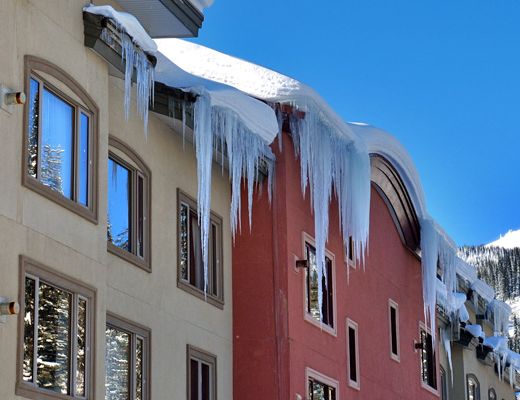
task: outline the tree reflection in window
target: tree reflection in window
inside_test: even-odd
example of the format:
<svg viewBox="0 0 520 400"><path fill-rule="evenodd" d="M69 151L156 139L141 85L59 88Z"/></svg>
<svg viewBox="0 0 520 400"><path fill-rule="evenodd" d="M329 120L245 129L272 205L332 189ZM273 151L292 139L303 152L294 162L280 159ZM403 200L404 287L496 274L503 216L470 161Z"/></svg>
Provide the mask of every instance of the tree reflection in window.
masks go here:
<svg viewBox="0 0 520 400"><path fill-rule="evenodd" d="M309 386L309 400L336 400L336 391L334 387L325 384L318 381L313 378L309 378L308 384Z"/></svg>
<svg viewBox="0 0 520 400"><path fill-rule="evenodd" d="M322 283L318 285L318 268L316 260L316 249L306 242L306 255L308 267L306 273L306 288L307 312L315 319L331 327L334 327L333 298L333 283L332 262L327 256L325 262L325 272L322 276ZM322 300L321 317L318 299L318 291L322 291Z"/></svg>
<svg viewBox="0 0 520 400"><path fill-rule="evenodd" d="M109 158L108 163L108 217L107 240L116 246L127 251L131 252L130 229L130 224L131 218L130 214L131 206L131 173L129 169L111 158Z"/></svg>
<svg viewBox="0 0 520 400"><path fill-rule="evenodd" d="M86 383L85 379L86 369L87 315L87 300L77 294L65 290L36 277L26 275L25 282L24 328L24 340L23 347L24 351L22 379L26 382L31 382L37 387L57 393L74 396L86 396ZM76 333L74 333L73 323L76 319ZM73 388L72 379L74 374L76 384ZM73 363L72 355L76 356L76 362Z"/></svg>

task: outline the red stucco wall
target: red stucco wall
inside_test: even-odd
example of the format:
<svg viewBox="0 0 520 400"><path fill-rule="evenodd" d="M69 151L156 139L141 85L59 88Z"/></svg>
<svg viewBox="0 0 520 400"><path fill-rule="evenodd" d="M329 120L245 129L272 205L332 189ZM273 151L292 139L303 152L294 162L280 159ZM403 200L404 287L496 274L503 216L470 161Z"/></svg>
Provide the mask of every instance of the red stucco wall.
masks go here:
<svg viewBox="0 0 520 400"><path fill-rule="evenodd" d="M335 202L331 205L328 250L335 255L336 325L336 336L327 333L304 319L304 271L295 268L295 259L304 259L303 246L303 232L314 236L314 223L309 200L301 195L299 165L293 154L290 138L284 134L285 153L277 154L276 189L273 203L270 208L265 195L255 200L251 235L246 222L242 234L237 237L233 253L234 357L234 399L295 399L297 393L306 399L306 368L311 368L339 382L339 399L414 399L432 399L437 397L421 387L419 355L414 349L414 340L418 340L419 321L423 316L420 261L403 245L385 202L376 190L372 189L370 232L370 250L365 269L350 269L349 282L338 223L338 210ZM347 386L346 317L358 323L360 366L360 391ZM390 359L388 307L389 297L399 304L400 363ZM242 219L247 222L245 210Z"/></svg>

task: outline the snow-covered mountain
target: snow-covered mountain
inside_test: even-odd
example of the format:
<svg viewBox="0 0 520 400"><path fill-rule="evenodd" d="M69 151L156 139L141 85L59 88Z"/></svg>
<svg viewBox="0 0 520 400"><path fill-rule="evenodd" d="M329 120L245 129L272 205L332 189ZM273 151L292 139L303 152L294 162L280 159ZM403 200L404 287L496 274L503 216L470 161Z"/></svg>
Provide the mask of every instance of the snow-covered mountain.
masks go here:
<svg viewBox="0 0 520 400"><path fill-rule="evenodd" d="M512 249L518 247L520 248L520 229L516 230L510 230L504 235L500 235L500 238L486 245L486 247L500 247L508 249Z"/></svg>

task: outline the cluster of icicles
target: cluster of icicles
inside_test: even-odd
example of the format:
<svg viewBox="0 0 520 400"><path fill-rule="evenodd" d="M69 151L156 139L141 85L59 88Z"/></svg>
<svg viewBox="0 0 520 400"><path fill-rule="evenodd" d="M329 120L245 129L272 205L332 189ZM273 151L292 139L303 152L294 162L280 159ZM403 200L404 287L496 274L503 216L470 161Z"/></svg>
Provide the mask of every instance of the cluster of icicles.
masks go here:
<svg viewBox="0 0 520 400"><path fill-rule="evenodd" d="M132 89L132 78L135 70L137 110L138 114L143 121L145 134L147 134L148 124L149 105L154 103L154 92L155 70L147 55L132 39L124 30L122 26L114 20L111 20L115 23L121 46L121 52L122 62L125 66L124 85L125 89L124 94L124 104L125 118L128 120L130 113ZM106 27L102 31L101 38L106 42L112 46L114 39Z"/></svg>

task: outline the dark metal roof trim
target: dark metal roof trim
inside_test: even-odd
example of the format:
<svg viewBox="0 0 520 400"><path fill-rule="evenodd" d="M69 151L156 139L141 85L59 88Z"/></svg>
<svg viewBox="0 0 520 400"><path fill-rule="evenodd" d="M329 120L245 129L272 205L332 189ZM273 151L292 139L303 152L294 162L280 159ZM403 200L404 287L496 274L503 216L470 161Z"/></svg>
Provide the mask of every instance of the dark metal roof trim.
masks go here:
<svg viewBox="0 0 520 400"><path fill-rule="evenodd" d="M204 16L190 1L186 0L159 0L170 12L182 22L185 26L195 37L198 36L198 31L202 26L204 20Z"/></svg>

